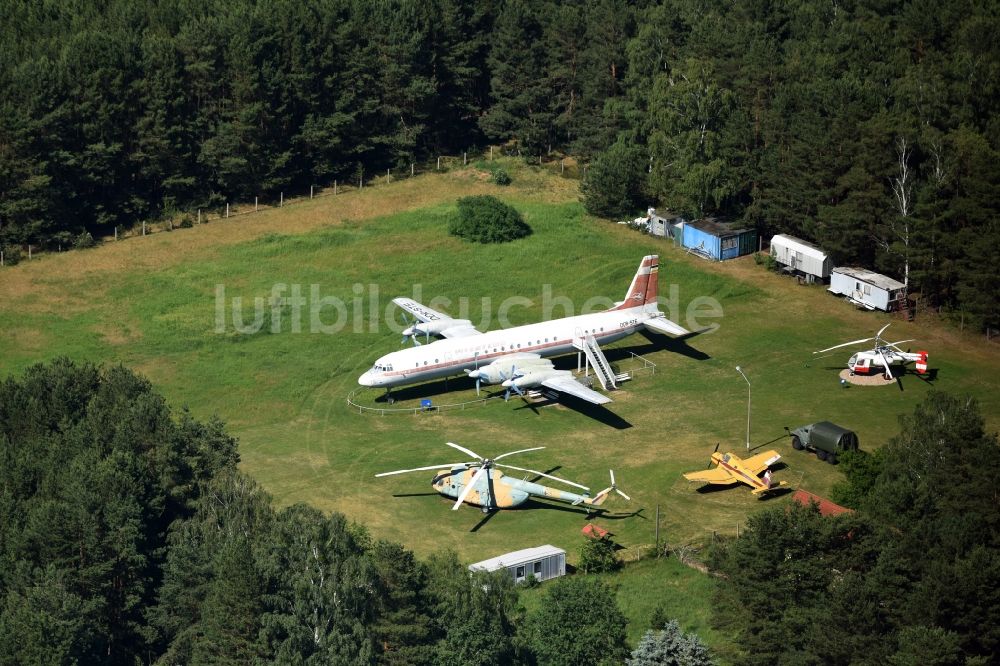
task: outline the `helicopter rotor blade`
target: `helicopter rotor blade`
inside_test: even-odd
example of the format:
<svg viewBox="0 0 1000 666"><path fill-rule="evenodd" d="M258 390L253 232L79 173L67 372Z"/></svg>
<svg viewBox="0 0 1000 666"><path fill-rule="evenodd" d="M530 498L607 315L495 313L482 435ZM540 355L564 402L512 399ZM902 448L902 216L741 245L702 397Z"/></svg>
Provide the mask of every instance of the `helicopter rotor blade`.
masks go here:
<svg viewBox="0 0 1000 666"><path fill-rule="evenodd" d="M453 506L451 510L458 510L482 475L488 471L487 467L483 466L473 475L463 489L456 502Z"/></svg>
<svg viewBox="0 0 1000 666"><path fill-rule="evenodd" d="M376 474L375 477L381 477L405 473L430 470L452 468L463 465L467 465L466 462L446 464L434 465L410 469L399 470Z"/></svg>
<svg viewBox="0 0 1000 666"><path fill-rule="evenodd" d="M902 353L905 353L898 345L905 343L914 341L914 339L909 339L907 340L902 340L895 342L889 342L885 343L884 342L885 346L891 347Z"/></svg>
<svg viewBox="0 0 1000 666"><path fill-rule="evenodd" d="M884 331L891 325L891 321L890 323L888 323L884 326L876 333L875 338L877 340L881 339L881 336Z"/></svg>
<svg viewBox="0 0 1000 666"><path fill-rule="evenodd" d="M499 460L505 457L510 456L517 454L522 453L544 449L546 447L535 447L509 452L500 455L493 458L494 461Z"/></svg>
<svg viewBox="0 0 1000 666"><path fill-rule="evenodd" d="M818 354L828 352L837 349L849 346L854 345L865 343L875 339L871 337L870 338L862 339L854 341L841 344L828 348L822 350L814 351L813 354Z"/></svg>
<svg viewBox="0 0 1000 666"><path fill-rule="evenodd" d="M446 442L446 445L467 454L467 455L480 461L484 461L483 457L468 449L452 442Z"/></svg>
<svg viewBox="0 0 1000 666"><path fill-rule="evenodd" d="M547 474L536 470L505 464L501 464L497 463L495 466L512 469L533 474L555 481L559 482L589 491L589 487L584 486L580 484Z"/></svg>
<svg viewBox="0 0 1000 666"><path fill-rule="evenodd" d="M887 380L892 378L892 373L890 364L883 352L879 348L878 353L884 365L885 371L885 377Z"/></svg>
<svg viewBox="0 0 1000 666"><path fill-rule="evenodd" d="M621 496L628 501L631 501L631 498L617 487L613 470L609 470L611 478L611 487Z"/></svg>

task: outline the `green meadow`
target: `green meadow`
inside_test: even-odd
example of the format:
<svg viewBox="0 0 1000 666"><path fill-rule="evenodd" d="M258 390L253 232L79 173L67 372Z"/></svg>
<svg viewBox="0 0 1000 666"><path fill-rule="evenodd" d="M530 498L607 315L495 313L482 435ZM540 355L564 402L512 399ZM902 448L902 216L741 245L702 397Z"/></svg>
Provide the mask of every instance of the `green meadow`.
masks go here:
<svg viewBox="0 0 1000 666"><path fill-rule="evenodd" d="M661 542L703 545L715 535L733 535L751 512L790 501L787 495L760 502L742 487L702 493L681 478L682 472L704 468L714 447L745 454L747 385L734 368L741 365L752 384L751 447L758 452L773 447L784 457L775 477L824 496L840 478L837 468L791 449L783 428L826 419L856 430L864 448L877 448L897 431L897 420L933 389L977 396L992 430L1000 424L1000 361L995 346L935 321L857 311L817 286L804 286L764 270L749 257L718 265L690 256L667 242L586 215L570 182L520 166L511 189L494 188L474 169L312 201L264 213L43 258L0 270L0 371L7 374L56 356L129 365L146 375L176 408L184 406L201 419L218 414L239 439L243 467L282 504L305 502L362 522L375 537L398 540L421 555L449 547L469 562L516 549L549 543L565 548L574 561L588 520L610 530L628 560L654 543L657 506ZM400 348L400 334L386 324L393 296L410 296L473 320L493 320L506 298L521 297L507 314L513 325L541 320L546 294L579 310L592 296L621 300L643 254L660 254L660 295L672 298L672 317L683 326L718 326L683 343L639 334L613 345L608 357L625 370L633 352L656 364L654 373L639 373L614 394L607 409L495 400L465 409L415 414L361 414L346 403L360 376L379 356ZM375 479L376 472L461 460L444 442L452 440L489 457L534 445L547 447L509 462L563 476L597 490L607 485L609 468L633 501L611 496L602 515L589 516L579 507L539 503L485 517L473 506L452 512L450 502L430 492L430 472ZM676 563L643 562L615 577L636 640L658 598L670 598L686 627L707 631L708 578ZM907 374L899 386L841 388L837 374L852 352L848 348L817 359L812 350L871 335L890 321L889 339L915 338L912 348L929 350L934 383ZM534 231L530 237L502 246L474 246L446 235L455 195L467 191L494 192L516 207ZM397 407L417 406L422 397L449 404L476 398L471 381L461 379L400 392ZM313 294L345 304L321 309L320 322L337 332L310 332L312 306L269 305L272 292L288 298L295 284L308 302ZM234 331L233 298L241 298L244 323L254 319L254 298L265 299L263 329L251 335ZM378 392L361 391L355 400L376 407ZM217 294L225 292L221 333Z"/></svg>

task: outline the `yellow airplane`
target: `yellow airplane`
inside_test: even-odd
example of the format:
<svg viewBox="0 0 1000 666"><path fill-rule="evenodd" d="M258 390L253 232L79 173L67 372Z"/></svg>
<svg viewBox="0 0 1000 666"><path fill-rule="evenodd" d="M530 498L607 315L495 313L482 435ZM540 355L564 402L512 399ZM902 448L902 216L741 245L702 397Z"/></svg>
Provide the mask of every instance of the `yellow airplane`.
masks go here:
<svg viewBox="0 0 1000 666"><path fill-rule="evenodd" d="M682 476L690 481L701 481L708 484L721 485L730 485L741 482L746 484L752 488L752 493L759 496L787 485L786 481L776 482L772 480L769 467L781 459L777 451L771 450L744 460L732 453L720 454L717 446L711 457L711 462L717 465L716 469L687 473ZM767 469L762 477L758 474Z"/></svg>

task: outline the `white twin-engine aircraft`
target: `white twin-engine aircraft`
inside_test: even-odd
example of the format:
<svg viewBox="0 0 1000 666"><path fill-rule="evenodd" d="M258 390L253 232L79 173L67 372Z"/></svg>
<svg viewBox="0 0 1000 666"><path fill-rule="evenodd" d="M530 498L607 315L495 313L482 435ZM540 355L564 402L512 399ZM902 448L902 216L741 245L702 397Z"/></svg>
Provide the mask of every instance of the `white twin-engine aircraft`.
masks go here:
<svg viewBox="0 0 1000 666"><path fill-rule="evenodd" d="M480 382L500 384L509 391L523 394L523 390L543 387L571 395L595 404L606 404L610 399L576 381L570 371L555 369L552 363L544 358L584 349L587 344L609 343L625 337L642 328L657 333L678 336L688 334L687 330L666 318L657 305L658 255L644 257L623 301L602 312L575 316L495 331L479 332L469 320L455 319L406 298L397 298L392 301L420 321L404 331L404 337L440 336L444 339L390 353L378 359L372 368L359 378L359 384L366 387L385 387L387 396L392 388L465 373L475 380L478 393Z"/></svg>

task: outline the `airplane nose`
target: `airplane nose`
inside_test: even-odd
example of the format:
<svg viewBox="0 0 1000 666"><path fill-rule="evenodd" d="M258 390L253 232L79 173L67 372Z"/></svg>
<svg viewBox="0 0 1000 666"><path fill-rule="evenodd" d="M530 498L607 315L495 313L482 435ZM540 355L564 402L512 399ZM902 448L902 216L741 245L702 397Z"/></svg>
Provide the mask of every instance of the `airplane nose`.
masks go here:
<svg viewBox="0 0 1000 666"><path fill-rule="evenodd" d="M371 387L373 384L371 374L370 372L366 372L358 378L359 385L366 387Z"/></svg>

